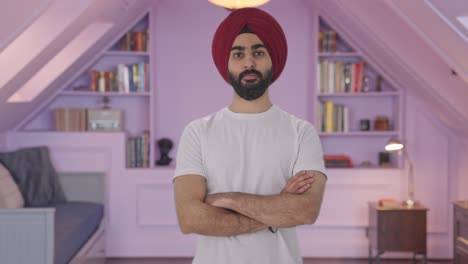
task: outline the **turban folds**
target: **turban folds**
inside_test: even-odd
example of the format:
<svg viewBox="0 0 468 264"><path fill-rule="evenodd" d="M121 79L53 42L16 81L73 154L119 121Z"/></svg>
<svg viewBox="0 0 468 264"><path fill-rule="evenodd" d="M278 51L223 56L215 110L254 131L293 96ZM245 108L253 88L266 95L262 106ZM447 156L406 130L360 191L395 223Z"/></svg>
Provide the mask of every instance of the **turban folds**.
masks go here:
<svg viewBox="0 0 468 264"><path fill-rule="evenodd" d="M212 56L215 64L218 70L226 82L230 83L228 72L228 63L231 49L235 39L244 28L246 27L256 34L264 44L272 60L273 70L272 83L276 80L283 70L286 62L287 54L287 43L284 32L278 22L269 14L257 8L242 8L234 11L222 21L214 35L212 45Z"/></svg>

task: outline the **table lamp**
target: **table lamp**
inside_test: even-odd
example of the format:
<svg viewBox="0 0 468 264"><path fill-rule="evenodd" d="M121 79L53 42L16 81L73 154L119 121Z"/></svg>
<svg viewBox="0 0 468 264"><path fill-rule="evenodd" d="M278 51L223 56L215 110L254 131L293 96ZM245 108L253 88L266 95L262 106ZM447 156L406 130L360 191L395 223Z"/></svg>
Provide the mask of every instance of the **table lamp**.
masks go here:
<svg viewBox="0 0 468 264"><path fill-rule="evenodd" d="M404 144L400 141L396 139L390 139L385 146L385 150L389 152L399 151L397 152L399 153L403 152L404 157L408 164L409 169L408 176L408 196L406 202L405 202L408 207L410 207L414 206L415 202L414 197L414 181L413 168L413 164L410 158L409 157L407 149L406 149Z"/></svg>

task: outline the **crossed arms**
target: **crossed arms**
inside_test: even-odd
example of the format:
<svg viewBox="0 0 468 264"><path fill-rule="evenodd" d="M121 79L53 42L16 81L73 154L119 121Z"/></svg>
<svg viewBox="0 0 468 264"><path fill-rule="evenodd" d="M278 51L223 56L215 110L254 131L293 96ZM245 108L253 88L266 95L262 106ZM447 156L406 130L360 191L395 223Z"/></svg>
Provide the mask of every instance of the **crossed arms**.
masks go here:
<svg viewBox="0 0 468 264"><path fill-rule="evenodd" d="M175 203L180 227L183 233L194 233L212 236L230 236L259 231L269 226L276 227L290 227L307 224L313 224L317 218L319 213L326 181L325 177L321 172L310 170L297 174L290 178L280 194L274 195L258 195L243 193L221 193L206 195L206 185L205 178L199 175L185 175L174 180Z"/></svg>

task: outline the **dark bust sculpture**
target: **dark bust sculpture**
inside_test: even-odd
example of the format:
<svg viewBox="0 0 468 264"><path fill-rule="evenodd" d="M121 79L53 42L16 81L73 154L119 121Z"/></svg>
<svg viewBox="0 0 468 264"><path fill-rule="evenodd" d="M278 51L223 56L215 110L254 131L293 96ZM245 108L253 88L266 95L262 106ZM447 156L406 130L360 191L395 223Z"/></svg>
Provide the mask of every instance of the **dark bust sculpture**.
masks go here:
<svg viewBox="0 0 468 264"><path fill-rule="evenodd" d="M157 143L160 153L160 159L156 161L156 164L159 165L169 165L173 159L168 156L168 155L173 146L173 142L168 138L162 138L157 141Z"/></svg>

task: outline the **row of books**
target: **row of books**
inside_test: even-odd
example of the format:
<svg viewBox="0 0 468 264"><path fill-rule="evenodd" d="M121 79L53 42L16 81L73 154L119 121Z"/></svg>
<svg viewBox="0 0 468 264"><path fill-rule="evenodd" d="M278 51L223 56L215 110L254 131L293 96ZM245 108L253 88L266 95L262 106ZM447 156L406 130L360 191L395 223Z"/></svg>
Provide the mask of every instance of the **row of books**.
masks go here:
<svg viewBox="0 0 468 264"><path fill-rule="evenodd" d="M127 147L126 152L126 168L150 168L150 159L149 155L150 143L150 136L148 130L144 130L140 135L134 136L129 136L126 143Z"/></svg>
<svg viewBox="0 0 468 264"><path fill-rule="evenodd" d="M324 102L319 102L317 105L317 128L322 132L349 132L349 108L346 106L341 104L337 104L331 101L326 101Z"/></svg>
<svg viewBox="0 0 468 264"><path fill-rule="evenodd" d="M329 60L321 60L317 67L318 72L317 77L317 85L320 93L354 93L365 92L369 90L368 84L364 84L363 76L364 74L364 61L360 61L355 63Z"/></svg>
<svg viewBox="0 0 468 264"><path fill-rule="evenodd" d="M89 75L90 77L90 91L97 92L127 92L125 93L134 92L149 92L149 64L147 63L141 62L129 65L119 64L118 63L116 72L108 71L90 71Z"/></svg>
<svg viewBox="0 0 468 264"><path fill-rule="evenodd" d="M320 31L319 34L319 38L318 42L319 52L336 52L337 50L337 35L336 31L330 30L326 31Z"/></svg>
<svg viewBox="0 0 468 264"><path fill-rule="evenodd" d="M87 110L84 108L57 108L53 110L55 131L87 131Z"/></svg>
<svg viewBox="0 0 468 264"><path fill-rule="evenodd" d="M123 51L147 51L148 49L149 35L147 31L141 32L134 32L130 31L125 34L119 41L119 49Z"/></svg>
<svg viewBox="0 0 468 264"><path fill-rule="evenodd" d="M324 157L324 159L325 167L330 168L348 168L353 167L353 163L350 157L346 155L341 154L333 155L328 155L330 154L322 156Z"/></svg>

